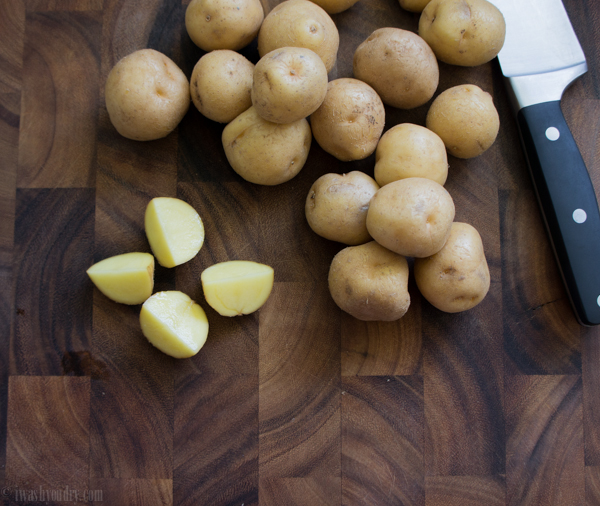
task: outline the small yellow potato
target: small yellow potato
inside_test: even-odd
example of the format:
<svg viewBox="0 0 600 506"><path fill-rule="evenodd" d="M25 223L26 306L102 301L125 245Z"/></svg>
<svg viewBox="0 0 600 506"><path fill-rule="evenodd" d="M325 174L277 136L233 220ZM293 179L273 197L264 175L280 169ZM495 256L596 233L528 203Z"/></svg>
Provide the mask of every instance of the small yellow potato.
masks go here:
<svg viewBox="0 0 600 506"><path fill-rule="evenodd" d="M439 67L434 53L424 40L415 33L398 28L387 27L376 30L356 48L353 59L353 69L354 77L365 82L374 88L385 104L402 109L410 109L423 105L431 99L439 85Z"/></svg>
<svg viewBox="0 0 600 506"><path fill-rule="evenodd" d="M186 9L185 16L185 24L188 35L196 45L207 52L218 49L228 49L236 51L245 47L257 36L264 18L264 11L260 0L192 0Z"/></svg>
<svg viewBox="0 0 600 506"><path fill-rule="evenodd" d="M308 0L285 0L273 8L265 18L258 34L258 50L261 57L276 49L284 47L303 47L311 50L321 57L328 73L332 70L336 62L339 45L339 32L334 22L326 11L318 5Z"/></svg>
<svg viewBox="0 0 600 506"><path fill-rule="evenodd" d="M347 174L328 173L318 178L311 187L307 196L305 204L305 215L310 228L318 235L327 239L349 245L357 245L370 241L371 237L366 227L366 218L370 200L380 187L369 175L359 171L353 171Z"/></svg>
<svg viewBox="0 0 600 506"><path fill-rule="evenodd" d="M184 263L194 258L203 245L205 234L203 223L195 209L186 202L176 198L159 197L151 200L147 206L145 213L145 232L153 253L161 266L170 268Z"/></svg>
<svg viewBox="0 0 600 506"><path fill-rule="evenodd" d="M494 5L486 0L431 0L423 10L419 22L418 33L430 46L439 60L449 64L464 66L476 66L491 61L500 51L504 43L506 30L504 17Z"/></svg>
<svg viewBox="0 0 600 506"><path fill-rule="evenodd" d="M362 81L351 78L341 78L329 82L327 86L327 93L324 100L320 106L310 117L311 127L315 140L326 151L342 161L350 161L364 159L373 153L382 134L385 123L385 110L384 105L379 96L372 87Z"/></svg>
<svg viewBox="0 0 600 506"><path fill-rule="evenodd" d="M142 306L139 319L143 335L147 338L150 343L164 353L175 358L188 358L197 354L205 343L208 335L209 326L205 311L187 295L178 291L164 291L156 293L146 300Z"/></svg>
<svg viewBox="0 0 600 506"><path fill-rule="evenodd" d="M430 1L431 0L399 0L399 3L402 8L408 11L413 12L419 13L423 11L423 10Z"/></svg>
<svg viewBox="0 0 600 506"><path fill-rule="evenodd" d="M493 144L498 134L500 123L498 114L491 95L474 85L466 85L456 86L446 90L436 97L427 113L426 120L426 127L436 133L443 141L449 153L455 157L465 159L479 156Z"/></svg>
<svg viewBox="0 0 600 506"><path fill-rule="evenodd" d="M307 117L315 111L322 103L327 92L328 77L325 67L321 59L312 51L306 48L285 47L275 50L263 56L255 66L251 93L252 103L259 115L268 121L276 123L290 123Z"/></svg>
<svg viewBox="0 0 600 506"><path fill-rule="evenodd" d="M424 178L407 178L392 182L380 188L371 200L367 216L367 228L373 239L383 246L401 255L412 257L427 257L439 251L447 240L455 214L455 208L452 198L446 189L434 181Z"/></svg>
<svg viewBox="0 0 600 506"><path fill-rule="evenodd" d="M455 222L452 226L449 238L443 248L437 253L429 257L415 259L414 268L415 281L422 295L435 307L442 311L450 313L461 312L472 308L481 302L489 291L490 283L490 275L481 238L477 230L472 226L466 223Z"/></svg>
<svg viewBox="0 0 600 506"><path fill-rule="evenodd" d="M388 250L374 241L365 244L346 247L335 256L331 264L328 277L328 285L333 300L342 310L362 321L395 321L405 315L410 305L410 296L408 290L409 267L406 258Z"/></svg>
<svg viewBox="0 0 600 506"><path fill-rule="evenodd" d="M445 184L448 174L448 162L446 148L441 138L430 130L422 126L408 123L396 125L383 134L377 146L374 173L375 179L381 187L393 181L410 177L423 177L435 181L441 185Z"/></svg>
<svg viewBox="0 0 600 506"><path fill-rule="evenodd" d="M264 305L272 290L274 282L274 270L270 266L251 261L234 260L219 263L205 269L201 274L202 287L207 303L222 316L231 316L246 315L254 312Z"/></svg>
<svg viewBox="0 0 600 506"><path fill-rule="evenodd" d="M233 170L244 179L252 183L264 185L277 185L288 181L297 175L303 167L308 156L312 139L312 134L308 121L304 118L295 122L286 124L278 124L267 121L258 114L255 107L251 107L226 126L222 134L222 142L226 156Z"/></svg>
<svg viewBox="0 0 600 506"><path fill-rule="evenodd" d="M110 257L96 263L86 271L93 283L105 296L114 301L122 304L135 305L143 303L147 298L151 296L154 284L154 269L155 265L154 258L151 254L142 252L131 252Z"/></svg>
<svg viewBox="0 0 600 506"><path fill-rule="evenodd" d="M198 111L206 117L220 123L228 123L251 106L251 91L253 79L254 65L242 55L232 50L225 49L211 51L200 58L193 70L190 83L191 98Z"/></svg>
<svg viewBox="0 0 600 506"><path fill-rule="evenodd" d="M122 58L110 71L105 86L105 103L110 120L117 131L126 138L141 141L155 140L166 136L176 128L186 114L191 101L188 79L179 67L166 55L151 49L141 49Z"/></svg>

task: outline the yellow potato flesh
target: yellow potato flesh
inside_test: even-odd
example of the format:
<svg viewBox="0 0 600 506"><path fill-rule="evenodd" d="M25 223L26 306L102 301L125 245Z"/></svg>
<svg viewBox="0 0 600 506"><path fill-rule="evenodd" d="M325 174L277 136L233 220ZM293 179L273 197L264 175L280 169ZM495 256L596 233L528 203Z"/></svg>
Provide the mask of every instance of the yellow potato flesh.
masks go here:
<svg viewBox="0 0 600 506"><path fill-rule="evenodd" d="M174 267L190 260L198 253L204 242L204 229L202 220L194 208L185 202L176 198L160 197L151 200L147 207L145 215L145 228L147 237L154 255L161 266L168 267Z"/></svg>
<svg viewBox="0 0 600 506"><path fill-rule="evenodd" d="M213 265L202 272L201 279L203 290L207 303L222 316L234 316L251 313L259 309L267 300L271 292L274 281L274 270L270 266L250 261L229 261Z"/></svg>
<svg viewBox="0 0 600 506"><path fill-rule="evenodd" d="M151 344L166 354L176 358L187 358L197 354L205 343L208 335L209 326L205 311L184 293L177 291L167 291L154 294L143 304L140 314L140 324L144 335Z"/></svg>
<svg viewBox="0 0 600 506"><path fill-rule="evenodd" d="M150 253L133 252L107 258L91 266L86 272L94 284L102 293L113 301L125 304L134 305L143 303L152 293L154 282L154 258Z"/></svg>

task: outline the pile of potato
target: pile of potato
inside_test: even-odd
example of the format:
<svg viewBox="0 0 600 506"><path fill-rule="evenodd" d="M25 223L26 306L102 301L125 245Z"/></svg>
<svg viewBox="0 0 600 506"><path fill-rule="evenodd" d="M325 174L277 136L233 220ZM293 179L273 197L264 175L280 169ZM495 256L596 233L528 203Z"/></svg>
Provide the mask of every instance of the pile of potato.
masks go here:
<svg viewBox="0 0 600 506"><path fill-rule="evenodd" d="M490 278L481 238L471 225L454 222L455 205L444 185L448 176L448 153L461 159L479 156L494 143L499 129L499 118L490 95L473 84L458 85L439 94L430 105L424 126L405 123L392 126L384 134L386 106L410 110L430 102L439 87L439 60L453 65L472 66L488 62L498 54L504 42L505 26L501 12L486 0L399 0L400 7L420 14L418 34L390 26L377 29L355 49L352 78L327 79L335 63L340 40L337 28L330 15L350 8L357 0L285 0L265 16L259 0L192 0L186 11L185 26L192 41L207 53L195 65L190 81L168 57L150 49L140 50L119 61L109 74L105 93L107 110L114 126L122 135L139 141L164 137L176 127L192 103L206 118L225 124L221 141L229 164L243 179L255 184L279 185L295 177L306 163L313 137L323 150L342 161L361 160L375 153L374 179L360 171L322 175L311 187L305 203L306 221L317 235L347 245L332 261L328 280L332 297L341 309L362 320L395 320L403 316L411 303L407 288L409 269L407 257L414 258L414 277L423 296L438 309L448 312L464 311L478 304L489 291ZM237 52L257 37L259 60L255 65Z"/></svg>

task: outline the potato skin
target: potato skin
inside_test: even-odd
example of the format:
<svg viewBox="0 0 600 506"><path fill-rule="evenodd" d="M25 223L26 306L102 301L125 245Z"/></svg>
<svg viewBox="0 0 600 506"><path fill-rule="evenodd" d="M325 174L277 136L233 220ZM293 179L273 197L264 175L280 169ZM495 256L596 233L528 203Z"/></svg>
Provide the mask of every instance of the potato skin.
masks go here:
<svg viewBox="0 0 600 506"><path fill-rule="evenodd" d="M264 19L258 35L258 50L261 57L274 50L283 47L302 47L312 50L321 57L328 73L332 70L336 62L339 45L339 32L334 22L324 9L315 3L308 0L285 0L272 9Z"/></svg>
<svg viewBox="0 0 600 506"><path fill-rule="evenodd" d="M406 314L410 305L410 296L408 290L409 267L406 258L390 251L375 242L371 241L365 244L347 247L339 252L332 261L328 277L328 284L331 295L335 303L344 311L360 320L367 321L396 321Z"/></svg>
<svg viewBox="0 0 600 506"><path fill-rule="evenodd" d="M438 134L443 141L449 153L458 158L472 158L480 155L488 149L494 142L497 136L500 124L498 113L494 105L491 95L474 85L459 85L446 90L436 97L427 113L426 120L426 127Z"/></svg>
<svg viewBox="0 0 600 506"><path fill-rule="evenodd" d="M366 217L370 200L379 188L374 179L361 171L353 171L347 174L328 173L318 178L311 187L308 193L305 204L305 215L310 228L317 234L327 239L349 245L357 245L370 241L371 237L366 228Z"/></svg>
<svg viewBox="0 0 600 506"><path fill-rule="evenodd" d="M242 55L232 50L214 50L202 56L195 66L193 70L190 82L190 90L193 103L200 113L212 120L221 123L229 123L252 105L251 92L253 77L254 65Z"/></svg>
<svg viewBox="0 0 600 506"><path fill-rule="evenodd" d="M376 30L356 48L353 59L353 67L354 77L365 82L374 88L384 103L393 107L404 109L410 109L423 105L432 98L439 84L439 67L434 53L424 40L415 33L398 28L387 27Z"/></svg>
<svg viewBox="0 0 600 506"><path fill-rule="evenodd" d="M350 161L364 159L374 152L384 129L385 121L385 110L384 105L376 91L369 85L356 79L348 78L341 78L329 82L327 86L327 93L321 105L310 117L312 131L316 141L324 150L342 161Z"/></svg>
<svg viewBox="0 0 600 506"><path fill-rule="evenodd" d="M260 0L192 0L186 9L185 18L185 24L188 35L197 46L206 51L221 49L239 50L246 46L256 37L264 19L264 11Z"/></svg>
<svg viewBox="0 0 600 506"><path fill-rule="evenodd" d="M309 151L312 138L310 127L307 120L303 119L287 124L278 124L266 121L259 115L254 107L250 107L224 128L222 135L222 142L227 159L234 171L244 179L255 184L268 185L277 185L288 181L298 174L304 165Z"/></svg>
<svg viewBox="0 0 600 506"><path fill-rule="evenodd" d="M403 256L416 257L427 257L439 251L447 240L455 214L455 208L451 196L444 187L429 179L412 177L392 182L380 188L371 200L367 216L367 228L373 239L383 246Z"/></svg>
<svg viewBox="0 0 600 506"><path fill-rule="evenodd" d="M499 53L504 43L506 29L504 17L496 7L486 0L431 0L424 9L419 20L418 33L431 47L439 60L449 64L464 66L476 66L490 61Z"/></svg>
<svg viewBox="0 0 600 506"><path fill-rule="evenodd" d="M122 58L111 70L105 84L105 103L112 124L121 135L130 139L142 141L155 140L166 136L174 130L186 114L191 100L187 77L173 61L165 55L152 49L141 49Z"/></svg>
<svg viewBox="0 0 600 506"><path fill-rule="evenodd" d="M307 48L289 47L283 47L268 53L259 60L254 69L251 95L252 103L258 113L266 120L276 123L290 123L309 116L321 105L327 92L327 73L324 64L317 54Z"/></svg>
<svg viewBox="0 0 600 506"><path fill-rule="evenodd" d="M376 161L374 171L375 179L379 185L383 186L393 181L410 177L426 177L444 186L448 173L448 162L446 148L441 138L430 130L422 126L409 123L402 123L394 126L382 135L376 149Z"/></svg>
<svg viewBox="0 0 600 506"><path fill-rule="evenodd" d="M417 285L423 296L435 307L444 312L453 313L464 311L472 308L481 302L488 292L490 285L490 274L484 252L482 240L477 230L467 223L454 222L452 226L450 235L445 245L438 253L426 258L415 259L414 268L414 274Z"/></svg>

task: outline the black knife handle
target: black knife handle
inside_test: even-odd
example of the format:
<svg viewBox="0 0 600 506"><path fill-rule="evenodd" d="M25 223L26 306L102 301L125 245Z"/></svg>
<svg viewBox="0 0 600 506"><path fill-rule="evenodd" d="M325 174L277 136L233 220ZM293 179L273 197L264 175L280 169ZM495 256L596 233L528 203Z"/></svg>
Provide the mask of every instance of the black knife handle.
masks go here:
<svg viewBox="0 0 600 506"><path fill-rule="evenodd" d="M575 313L580 323L588 326L600 324L600 215L598 204L590 177L578 148L564 118L559 100L523 107L516 116L530 171L551 242Z"/></svg>

